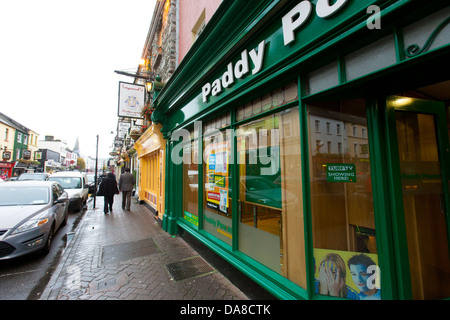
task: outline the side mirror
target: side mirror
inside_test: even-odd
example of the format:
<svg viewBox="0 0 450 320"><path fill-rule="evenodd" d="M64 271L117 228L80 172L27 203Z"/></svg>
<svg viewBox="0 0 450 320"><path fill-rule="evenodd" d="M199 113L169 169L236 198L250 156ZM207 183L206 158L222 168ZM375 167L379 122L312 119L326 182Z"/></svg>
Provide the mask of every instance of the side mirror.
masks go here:
<svg viewBox="0 0 450 320"><path fill-rule="evenodd" d="M54 201L54 204L61 203L63 203L69 200L68 195L65 191L58 199Z"/></svg>

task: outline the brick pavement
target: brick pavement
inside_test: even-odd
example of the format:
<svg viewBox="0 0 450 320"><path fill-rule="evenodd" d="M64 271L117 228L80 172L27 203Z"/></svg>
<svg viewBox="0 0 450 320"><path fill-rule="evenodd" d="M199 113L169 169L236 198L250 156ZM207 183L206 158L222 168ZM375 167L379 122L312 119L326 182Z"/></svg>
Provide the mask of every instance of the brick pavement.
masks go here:
<svg viewBox="0 0 450 320"><path fill-rule="evenodd" d="M219 272L206 263L192 247L179 237L173 237L163 231L151 212L143 205L139 205L134 198L130 213L121 209L121 196L116 196L112 213L105 215L103 211L103 197L97 197L96 209L92 208L92 203L88 204L88 209L69 244L66 248L59 264L42 294L40 300L248 300L248 297ZM185 274L178 278L180 272L194 270L193 277ZM194 261L202 263L205 269L201 269ZM175 269L181 264L185 269Z"/></svg>

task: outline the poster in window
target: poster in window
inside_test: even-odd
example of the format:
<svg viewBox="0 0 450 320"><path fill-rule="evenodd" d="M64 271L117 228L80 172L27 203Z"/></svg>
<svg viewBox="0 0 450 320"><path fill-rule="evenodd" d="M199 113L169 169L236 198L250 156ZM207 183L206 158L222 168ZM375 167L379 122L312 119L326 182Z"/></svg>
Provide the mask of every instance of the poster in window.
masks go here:
<svg viewBox="0 0 450 320"><path fill-rule="evenodd" d="M373 253L366 253L346 251L323 249L314 248L314 267L315 273L314 277L316 294L331 296L355 300L381 300L380 271L378 265L378 255Z"/></svg>
<svg viewBox="0 0 450 320"><path fill-rule="evenodd" d="M208 156L206 158L206 174L207 178L205 182L206 186L205 190L206 194L206 202L207 207L227 214L227 209L229 204L228 197L228 142L222 142L220 143L212 143L206 147L205 152Z"/></svg>

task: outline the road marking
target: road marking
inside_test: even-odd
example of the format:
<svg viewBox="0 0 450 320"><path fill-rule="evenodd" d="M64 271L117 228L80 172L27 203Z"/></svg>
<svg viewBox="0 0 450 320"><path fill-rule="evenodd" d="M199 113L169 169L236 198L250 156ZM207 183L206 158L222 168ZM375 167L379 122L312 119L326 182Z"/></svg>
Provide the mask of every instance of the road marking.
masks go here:
<svg viewBox="0 0 450 320"><path fill-rule="evenodd" d="M14 273L12 273L0 275L0 277L12 276L22 274L30 273L39 271L38 269L36 270L32 270L20 272Z"/></svg>

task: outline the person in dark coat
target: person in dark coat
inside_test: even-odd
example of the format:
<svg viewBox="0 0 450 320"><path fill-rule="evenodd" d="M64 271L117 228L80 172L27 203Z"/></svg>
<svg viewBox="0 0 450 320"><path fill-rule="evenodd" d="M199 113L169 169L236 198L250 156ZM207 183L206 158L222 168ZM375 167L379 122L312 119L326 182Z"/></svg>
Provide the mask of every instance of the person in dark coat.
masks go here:
<svg viewBox="0 0 450 320"><path fill-rule="evenodd" d="M113 174L112 173L108 173L106 177L102 181L99 187L99 190L98 195L102 195L104 198L104 213L107 214L109 210L110 211L112 212L113 203L115 194L119 194L119 190L118 189L116 180Z"/></svg>

